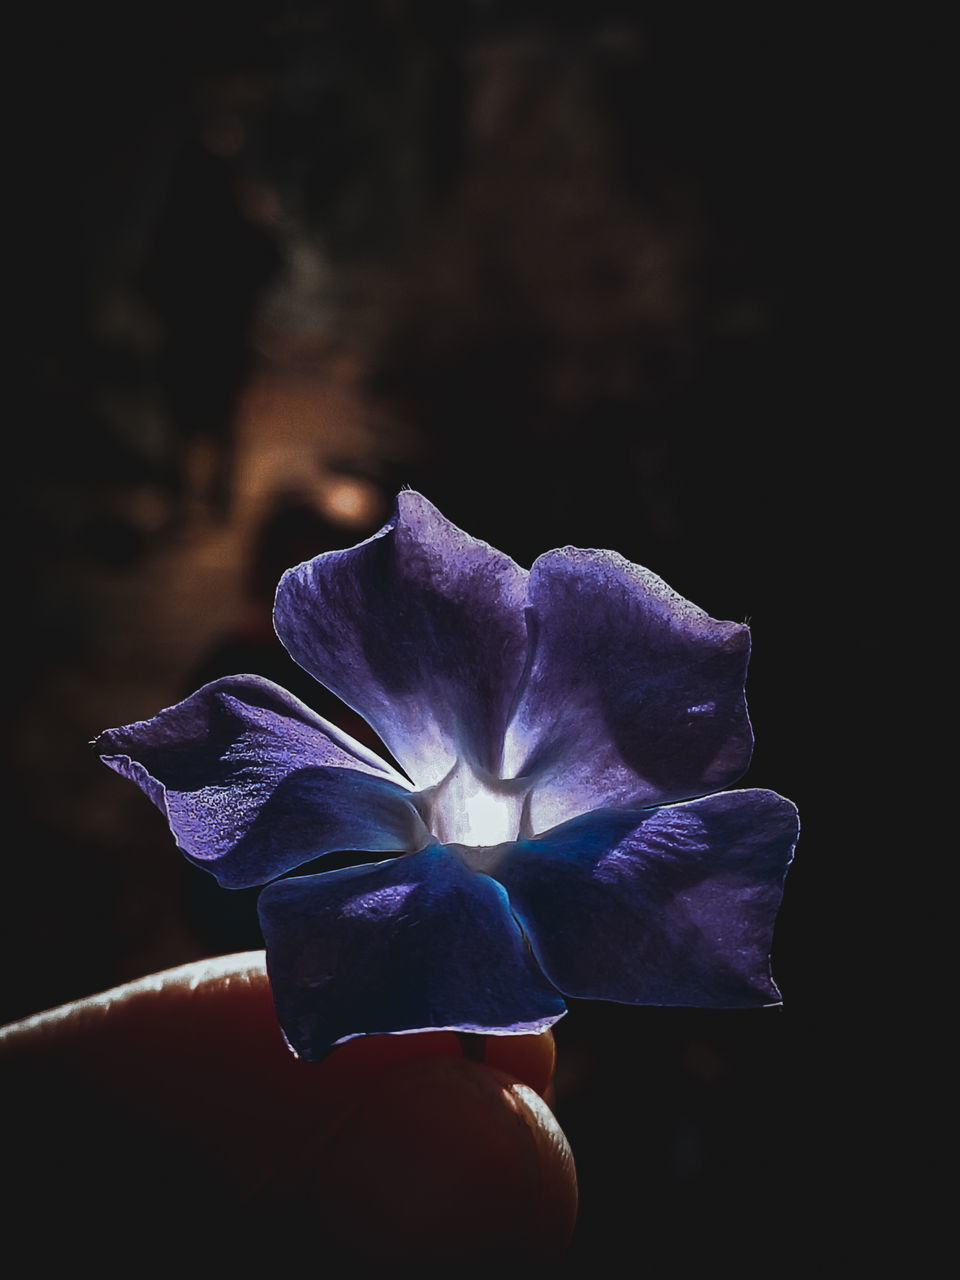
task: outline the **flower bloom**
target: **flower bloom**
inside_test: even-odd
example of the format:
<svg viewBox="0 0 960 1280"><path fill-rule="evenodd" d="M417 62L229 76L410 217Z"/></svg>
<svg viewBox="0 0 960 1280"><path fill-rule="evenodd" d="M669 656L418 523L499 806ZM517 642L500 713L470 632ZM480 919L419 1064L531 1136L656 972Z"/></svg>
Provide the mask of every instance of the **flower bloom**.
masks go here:
<svg viewBox="0 0 960 1280"><path fill-rule="evenodd" d="M772 791L722 791L746 770L753 742L743 691L750 646L747 626L712 619L649 571L612 552L564 548L543 554L529 570L452 525L421 494L403 491L385 528L353 548L323 554L283 575L274 607L277 633L294 660L367 719L400 766L400 771L271 682L249 675L219 679L150 720L104 732L95 745L106 764L139 785L164 814L183 853L229 889L265 884L258 907L278 1017L292 1050L311 1060L353 1035L443 1029L504 1034L542 1030L565 1013L563 995L651 1005L754 1006L778 1002L769 959L774 922L798 830L796 807ZM285 875L322 855L341 851L401 855L319 874Z"/></svg>

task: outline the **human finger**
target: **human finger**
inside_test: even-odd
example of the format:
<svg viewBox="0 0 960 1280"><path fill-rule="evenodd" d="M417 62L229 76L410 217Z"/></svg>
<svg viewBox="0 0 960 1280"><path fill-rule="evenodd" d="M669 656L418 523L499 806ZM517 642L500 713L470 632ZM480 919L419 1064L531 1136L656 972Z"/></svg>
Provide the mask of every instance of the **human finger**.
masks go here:
<svg viewBox="0 0 960 1280"><path fill-rule="evenodd" d="M124 1139L141 1127L148 1136L152 1176L166 1161L171 1167L162 1187L176 1188L180 1152L203 1164L221 1210L254 1201L267 1217L283 1200L303 1202L325 1185L346 1186L335 1170L350 1164L374 1172L389 1165L391 1151L422 1165L421 1188L431 1168L449 1189L465 1178L464 1195L482 1209L485 1198L491 1240L505 1232L501 1177L484 1179L498 1162L536 1170L528 1189L540 1205L557 1205L556 1221L539 1208L525 1217L530 1238L552 1244L570 1234L577 1187L567 1143L539 1094L548 1092L554 1054L552 1035L463 1038L449 1032L359 1038L346 1043L321 1063L302 1063L286 1049L274 1016L262 951L188 964L23 1021L0 1032L0 1054L19 1082L23 1121L59 1147L56 1179L65 1195L74 1195L81 1175L66 1173L72 1155L83 1167L83 1186L97 1186L84 1162L92 1123L105 1160L115 1170L129 1160ZM386 1221L401 1211L410 1182L373 1179L354 1212ZM421 1223L423 1247L438 1240L419 1193L404 1212L412 1230ZM349 1197L327 1193L322 1197L330 1231L350 1220ZM463 1135L455 1157L435 1139L456 1131ZM412 1135L403 1126L419 1105L421 1121ZM513 1073L485 1066L485 1056ZM412 1082L430 1080L428 1094ZM152 1195L165 1197L151 1176ZM37 1190L50 1185L44 1169ZM105 1168L104 1191L115 1175ZM120 1135L119 1149L111 1154L110 1143Z"/></svg>

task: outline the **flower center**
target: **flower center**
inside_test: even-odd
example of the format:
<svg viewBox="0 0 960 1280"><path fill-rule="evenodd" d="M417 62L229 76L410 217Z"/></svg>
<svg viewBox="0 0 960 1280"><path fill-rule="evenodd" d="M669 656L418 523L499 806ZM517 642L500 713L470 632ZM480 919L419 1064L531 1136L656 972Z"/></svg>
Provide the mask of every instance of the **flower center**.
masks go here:
<svg viewBox="0 0 960 1280"><path fill-rule="evenodd" d="M439 784L420 793L420 808L427 826L440 843L487 848L519 839L527 783L501 780L485 773L479 773L461 758Z"/></svg>

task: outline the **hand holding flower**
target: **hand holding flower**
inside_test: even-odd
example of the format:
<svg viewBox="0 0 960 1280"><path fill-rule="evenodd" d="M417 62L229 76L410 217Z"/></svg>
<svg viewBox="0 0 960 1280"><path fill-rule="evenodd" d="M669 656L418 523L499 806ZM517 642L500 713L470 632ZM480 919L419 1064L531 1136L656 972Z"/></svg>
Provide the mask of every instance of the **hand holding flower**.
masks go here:
<svg viewBox="0 0 960 1280"><path fill-rule="evenodd" d="M359 546L319 556L285 573L276 595L275 628L293 658L369 722L387 748L382 759L275 685L254 675L219 679L154 718L102 733L95 746L107 765L138 784L164 815L182 852L228 888L265 886L258 903L273 1001L291 1056L281 1072L324 1070L337 1105L318 1114L293 1083L271 1111L265 1181L247 1191L287 1219L293 1206L323 1202L331 1230L357 1231L377 1253L376 1232L355 1209L375 1173L386 1246L427 1233L436 1252L469 1252L477 1242L516 1249L565 1239L576 1194L569 1150L536 1094L517 1095L515 1082L436 1048L483 1036L507 1065L526 1042L543 1046L569 995L642 1004L753 1007L779 1002L769 963L774 922L799 826L793 804L769 790L724 791L748 766L753 740L743 692L750 642L747 626L712 619L649 571L611 552L565 548L542 555L529 571L451 524L419 494L402 492L390 523ZM274 1099L242 1043L231 1044L228 1029L194 1073L227 1149L232 1125L221 1122L256 1095L253 1115ZM484 1214L487 1192L462 1194L446 1176L464 1154L491 1187L512 1187L509 1170L531 1171L500 1209ZM406 1214L401 1186L411 1184L409 1146L433 1130L440 1144L425 1155L417 1213ZM448 1092L466 1127L423 1123ZM289 875L321 858L349 853L358 864L315 874ZM277 1138L286 1132L302 1155L277 1159ZM395 1128L405 1136L395 1160L381 1143ZM346 1108L340 1086L373 1090ZM382 1071L383 1062L420 1053L430 1058ZM524 1209L523 1185L535 1189L536 1208Z"/></svg>

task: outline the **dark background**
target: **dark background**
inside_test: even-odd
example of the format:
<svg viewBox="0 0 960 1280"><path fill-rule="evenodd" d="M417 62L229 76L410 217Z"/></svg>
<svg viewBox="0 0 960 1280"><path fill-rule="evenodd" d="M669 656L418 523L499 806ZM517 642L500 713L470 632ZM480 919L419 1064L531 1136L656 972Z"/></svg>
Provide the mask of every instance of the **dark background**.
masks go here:
<svg viewBox="0 0 960 1280"><path fill-rule="evenodd" d="M262 605L281 569L329 545L349 545L375 526L401 483L420 489L450 518L526 563L562 543L613 548L648 566L716 617L750 620L755 643L748 692L758 748L745 781L795 799L804 825L774 944L784 1009L746 1014L577 1005L559 1026L558 1111L579 1162L583 1203L576 1258L613 1258L627 1241L662 1268L815 1251L829 1224L850 1221L849 1181L862 1164L860 997L868 978L856 907L866 837L837 798L866 772L848 726L878 654L853 628L873 589L866 501L882 451L882 374L865 377L876 319L870 288L885 271L864 173L885 144L897 66L878 70L868 34L785 7L511 3L198 3L38 10L13 38L16 99L8 303L15 330L7 472L9 612L5 753L9 796L2 1017L9 1020L208 953L256 946L249 897L225 907L176 856L159 814L93 759L87 743L103 727L149 716L209 675L256 668L311 697L262 631ZM289 387L299 407L300 482L256 471L283 433ZM323 497L349 481L369 502L350 527L333 522Z"/></svg>

